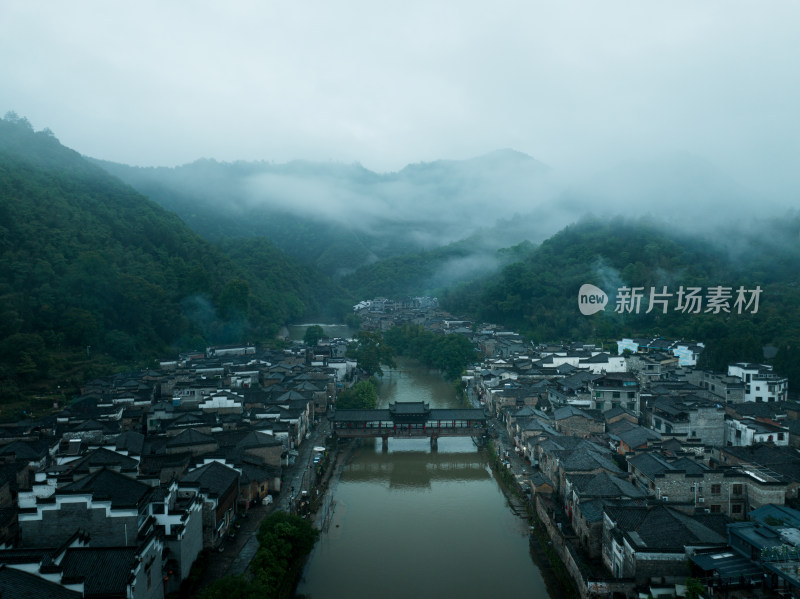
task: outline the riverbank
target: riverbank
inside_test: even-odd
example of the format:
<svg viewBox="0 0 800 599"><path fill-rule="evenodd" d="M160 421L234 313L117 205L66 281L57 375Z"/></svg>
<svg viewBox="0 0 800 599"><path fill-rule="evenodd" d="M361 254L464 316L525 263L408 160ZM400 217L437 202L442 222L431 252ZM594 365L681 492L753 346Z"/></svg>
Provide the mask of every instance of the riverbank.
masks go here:
<svg viewBox="0 0 800 599"><path fill-rule="evenodd" d="M426 439L389 439L388 449L383 449L380 443L366 440L341 447L329 471L326 492L314 517L315 526L324 531L310 558L295 597L324 597L328 599L348 599L378 594L387 599L412 596L458 596L466 599L491 597L499 592L541 599L558 596L556 591L548 595L546 585L529 553L528 525L524 514L514 515L484 458L477 451L471 438L440 438L438 450L432 451ZM433 408L454 409L464 408L452 382L446 382L441 374L404 358L399 369L388 371L378 385L381 406L396 402L425 402ZM475 564L465 571L464 564Z"/></svg>
<svg viewBox="0 0 800 599"><path fill-rule="evenodd" d="M534 498L528 497L518 480L504 464L500 457L495 444L490 438L480 449L492 469L499 487L503 492L511 510L516 514L527 521L530 528L530 556L541 572L550 596L571 599L578 599L580 595L569 572L561 559L552 547L552 540L546 535L545 529L534 508Z"/></svg>

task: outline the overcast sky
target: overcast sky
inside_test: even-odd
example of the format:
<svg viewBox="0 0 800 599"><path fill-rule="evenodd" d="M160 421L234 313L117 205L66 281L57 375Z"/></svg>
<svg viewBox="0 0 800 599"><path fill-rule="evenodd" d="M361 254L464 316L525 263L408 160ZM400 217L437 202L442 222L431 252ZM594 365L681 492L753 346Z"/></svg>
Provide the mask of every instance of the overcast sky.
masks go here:
<svg viewBox="0 0 800 599"><path fill-rule="evenodd" d="M557 168L609 164L615 160L684 151L704 157L751 184L763 177L773 185L796 185L800 147L800 0L540 1L331 0L269 1L75 1L2 0L0 7L0 114L13 109L39 129L49 126L63 143L86 155L129 164L174 166L201 158L287 161L295 158L358 163L377 171L397 170L408 163L445 158L464 159L508 146Z"/></svg>

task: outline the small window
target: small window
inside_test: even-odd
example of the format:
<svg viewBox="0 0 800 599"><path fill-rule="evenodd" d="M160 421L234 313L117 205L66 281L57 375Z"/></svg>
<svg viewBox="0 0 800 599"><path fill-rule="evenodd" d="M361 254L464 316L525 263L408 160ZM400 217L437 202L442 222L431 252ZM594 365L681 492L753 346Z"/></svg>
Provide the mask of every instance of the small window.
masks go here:
<svg viewBox="0 0 800 599"><path fill-rule="evenodd" d="M732 513L737 514L743 513L742 512L742 505L740 504L732 504L731 509Z"/></svg>
<svg viewBox="0 0 800 599"><path fill-rule="evenodd" d="M782 433L778 433L777 436L778 440L784 440L784 433L780 432Z"/></svg>
<svg viewBox="0 0 800 599"><path fill-rule="evenodd" d="M734 484L732 488L732 491L733 495L742 495L743 493L743 485L741 484Z"/></svg>
<svg viewBox="0 0 800 599"><path fill-rule="evenodd" d="M721 511L721 506L718 504L714 504L710 506L711 513L720 513Z"/></svg>
<svg viewBox="0 0 800 599"><path fill-rule="evenodd" d="M713 495L717 495L721 494L721 485L719 484L712 484L711 487L711 492Z"/></svg>

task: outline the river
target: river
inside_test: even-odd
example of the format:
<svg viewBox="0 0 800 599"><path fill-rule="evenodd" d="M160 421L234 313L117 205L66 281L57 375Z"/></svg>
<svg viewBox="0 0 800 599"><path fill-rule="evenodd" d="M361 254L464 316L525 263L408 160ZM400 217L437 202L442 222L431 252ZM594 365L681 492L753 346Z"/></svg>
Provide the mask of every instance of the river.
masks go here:
<svg viewBox="0 0 800 599"><path fill-rule="evenodd" d="M404 598L491 598L495 596L549 598L541 573L529 553L527 521L513 513L484 459L470 438L440 438L437 452L431 452L428 440L390 439L387 453L382 450L379 440L362 441L343 467L340 476L330 489L336 504L327 531L323 533L309 559L296 593L312 599ZM400 361L399 370L387 372L378 387L380 406L396 401L426 401L434 408L460 407L452 387L436 373L431 373L409 361Z"/></svg>

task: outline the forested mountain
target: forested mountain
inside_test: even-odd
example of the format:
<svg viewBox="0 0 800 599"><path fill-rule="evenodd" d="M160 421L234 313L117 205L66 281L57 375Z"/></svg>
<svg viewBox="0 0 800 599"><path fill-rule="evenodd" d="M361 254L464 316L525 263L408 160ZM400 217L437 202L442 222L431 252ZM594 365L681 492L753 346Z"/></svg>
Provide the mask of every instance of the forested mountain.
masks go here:
<svg viewBox="0 0 800 599"><path fill-rule="evenodd" d="M213 343L271 339L282 324L319 313L326 302L345 295L311 268L297 263L265 240L246 245L232 244L223 249L200 238L179 218L63 145L48 130L35 132L27 121L10 114L0 122L0 378L6 399L19 387L68 371L74 358L105 354L126 362Z"/></svg>
<svg viewBox="0 0 800 599"><path fill-rule="evenodd" d="M549 197L549 169L529 156L508 149L465 161L439 161L409 165L399 172L379 174L358 165L329 164L298 161L282 164L259 162L220 163L209 159L174 168L140 168L98 161L101 166L166 208L179 214L193 229L209 240L263 236L291 255L337 278L379 260L430 250L467 237L513 212L514 208L529 210L530 203ZM543 232L527 229L507 232L493 250L533 237L543 238ZM487 215L486 206L496 207Z"/></svg>
<svg viewBox="0 0 800 599"><path fill-rule="evenodd" d="M61 376L78 359L104 354L126 362L211 343L272 338L280 325L307 317L342 317L356 298L437 293L444 307L457 314L511 326L534 340L572 339L611 340L624 335L664 335L707 342L706 364L721 369L734 360L763 360L762 345L778 346L775 365L800 385L800 248L800 217L795 213L773 220L741 219L748 225L735 228L706 227L714 236L678 232L655 220L585 219L547 239L543 231L561 218L548 219L544 208L525 217L501 219L501 211L492 212L491 183L497 184L497 197L537 188L548 175L548 169L529 157L506 150L471 161L444 161L410 166L397 173L379 175L359 166L200 162L175 169L140 169L91 161L62 146L49 130L35 132L27 121L12 115L0 121L0 377L5 396L13 396L18 385ZM577 292L583 283L592 283L611 294L623 285L676 292L680 286L763 288L758 313L646 313L646 297L639 313L617 314L613 296L606 310L588 317L578 311ZM314 269L310 262L337 273L350 294ZM159 200L157 204L107 172L117 173ZM202 238L166 207L174 210L213 243ZM292 251L304 264L275 247L271 241ZM302 209L292 202L301 197L306 199ZM526 237L542 245L516 242Z"/></svg>
<svg viewBox="0 0 800 599"><path fill-rule="evenodd" d="M450 287L492 274L504 266L520 259L529 252L533 245L526 241L509 248L494 249L484 234L475 234L470 238L428 251L411 253L389 258L361 267L341 279L341 284L357 298L370 298L379 296L396 297L439 294Z"/></svg>
<svg viewBox="0 0 800 599"><path fill-rule="evenodd" d="M799 354L800 328L800 252L796 243L800 235L800 217L795 213L783 219L766 221L752 227L719 232L712 238L683 234L646 220L604 219L588 218L559 232L531 251L524 259L509 265L493 276L459 286L440 297L445 307L457 314L470 314L476 319L502 323L537 341L565 339L612 340L625 335L659 335L707 342L709 349L705 354L707 365L723 370L729 362L742 360L763 361L762 347L770 343L778 347L776 365L800 384ZM710 287L723 286L733 290L729 313L719 312L686 313L676 309L679 287L701 287L705 296ZM579 313L578 290L585 283L594 284L611 296L605 310L587 317ZM616 312L614 294L623 286L645 288L639 312ZM740 314L733 307L739 285L748 290L762 287L757 314L751 308ZM661 304L647 314L650 287L672 294L666 315Z"/></svg>

